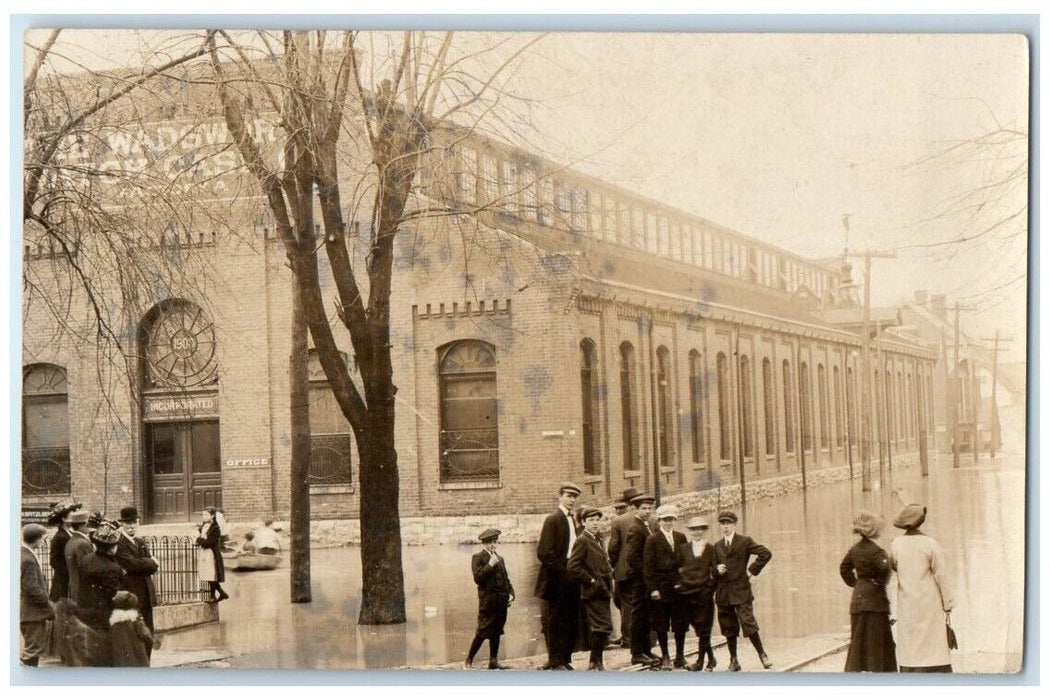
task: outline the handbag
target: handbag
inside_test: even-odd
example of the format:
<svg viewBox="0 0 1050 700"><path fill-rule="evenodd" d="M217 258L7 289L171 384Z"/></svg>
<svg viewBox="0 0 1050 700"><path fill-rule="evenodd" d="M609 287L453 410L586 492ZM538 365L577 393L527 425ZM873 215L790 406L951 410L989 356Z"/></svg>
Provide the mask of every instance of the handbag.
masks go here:
<svg viewBox="0 0 1050 700"><path fill-rule="evenodd" d="M956 650L959 648L956 634L950 623L950 611L946 615L946 619L945 623L946 625L947 645L950 650Z"/></svg>

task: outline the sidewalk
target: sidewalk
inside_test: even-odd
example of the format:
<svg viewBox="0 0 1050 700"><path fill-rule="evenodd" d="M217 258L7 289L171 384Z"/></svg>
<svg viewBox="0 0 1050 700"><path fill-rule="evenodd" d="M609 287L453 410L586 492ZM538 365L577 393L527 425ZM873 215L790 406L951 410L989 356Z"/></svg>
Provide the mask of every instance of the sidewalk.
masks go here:
<svg viewBox="0 0 1050 700"><path fill-rule="evenodd" d="M1018 673L1021 669L1021 656L1017 654L1009 654L983 651L961 652L956 651L951 654L953 673L973 674L977 673L986 674ZM807 673L842 673L845 663L846 651L842 650L811 662L795 670Z"/></svg>
<svg viewBox="0 0 1050 700"><path fill-rule="evenodd" d="M207 666L229 657L228 653L218 649L205 649L181 651L166 651L162 648L157 650L152 654L150 668L202 667ZM47 657L41 659L40 667L49 667L60 668L64 667L57 658Z"/></svg>

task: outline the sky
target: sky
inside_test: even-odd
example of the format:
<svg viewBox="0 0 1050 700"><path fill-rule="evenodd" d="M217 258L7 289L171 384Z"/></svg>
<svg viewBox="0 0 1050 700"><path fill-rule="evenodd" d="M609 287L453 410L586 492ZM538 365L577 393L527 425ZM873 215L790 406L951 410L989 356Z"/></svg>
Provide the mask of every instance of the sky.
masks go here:
<svg viewBox="0 0 1050 700"><path fill-rule="evenodd" d="M531 146L583 171L696 214L750 236L814 258L838 257L844 249L894 251L896 259L876 258L872 264L872 296L874 305L894 305L923 289L969 308L962 327L975 338L999 332L1014 339L1004 357L1010 361L1024 359L1027 242L1025 221L976 236L1003 215L1025 208L1028 116L1028 45L1017 35L551 33L526 51L504 87L529 104ZM92 67L134 66L141 52L172 43L175 33L67 29L57 47ZM972 149L961 145L997 132L1022 134L1008 144L987 141ZM466 47L482 39L464 33L456 39ZM525 35L508 40L506 52L527 42ZM855 280L862 280L862 261L853 257ZM1005 186L991 191L987 185L1005 179Z"/></svg>

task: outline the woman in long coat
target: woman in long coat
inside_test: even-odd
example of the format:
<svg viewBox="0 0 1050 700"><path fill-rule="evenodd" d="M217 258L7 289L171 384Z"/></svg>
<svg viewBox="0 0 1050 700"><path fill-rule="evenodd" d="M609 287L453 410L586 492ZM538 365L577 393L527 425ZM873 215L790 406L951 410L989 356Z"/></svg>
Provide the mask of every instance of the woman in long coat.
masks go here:
<svg viewBox="0 0 1050 700"><path fill-rule="evenodd" d="M209 507L202 511L203 521L199 529L199 535L195 543L199 546L198 559L198 577L200 581L208 583L210 592L214 602L218 602L228 599L229 595L222 589L221 584L224 580L224 564L221 549L221 537L220 528L215 518L216 508Z"/></svg>
<svg viewBox="0 0 1050 700"><path fill-rule="evenodd" d="M892 572L887 552L874 542L883 525L882 519L874 513L861 510L853 521L853 533L859 535L859 540L849 550L840 564L840 575L845 583L853 589L850 606L851 636L845 667L845 672L896 672L897 668L894 642L891 630L886 586Z"/></svg>
<svg viewBox="0 0 1050 700"><path fill-rule="evenodd" d="M938 542L918 530L926 518L926 507L916 504L907 505L894 521L894 526L906 531L892 542L890 564L897 574L896 593L897 659L901 672L950 673L952 669L946 631L946 615L953 609L955 602L943 552Z"/></svg>

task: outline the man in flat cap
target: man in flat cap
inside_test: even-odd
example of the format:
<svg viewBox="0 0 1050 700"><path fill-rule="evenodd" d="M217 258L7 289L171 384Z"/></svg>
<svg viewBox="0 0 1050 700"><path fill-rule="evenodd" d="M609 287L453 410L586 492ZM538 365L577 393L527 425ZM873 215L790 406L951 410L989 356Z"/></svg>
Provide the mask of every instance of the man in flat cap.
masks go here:
<svg viewBox="0 0 1050 700"><path fill-rule="evenodd" d="M509 608L514 599L514 590L509 578L503 557L497 553L497 544L501 531L494 528L488 528L479 534L478 538L484 548L473 555L471 565L474 580L478 589L478 613L476 633L471 643L465 662L466 667L470 667L483 642L488 639L490 656L488 668L494 670L509 669L497 661L501 635L503 635Z"/></svg>
<svg viewBox="0 0 1050 700"><path fill-rule="evenodd" d="M718 577L716 600L720 628L726 639L731 658L729 671L741 671L737 656L737 641L741 633L753 643L764 668L771 668L772 664L765 652L759 634L759 628L753 612L753 595L749 577L757 576L773 556L770 550L756 542L748 536L736 533L737 515L731 511L722 511L718 517L722 536L715 545L716 569ZM747 564L753 555L756 560Z"/></svg>
<svg viewBox="0 0 1050 700"><path fill-rule="evenodd" d="M704 518L697 516L689 519L686 525L691 540L676 547L676 557L680 576L676 590L678 594L681 614L673 623L676 646L683 642L689 626L693 627L698 639L698 660L687 667L690 671L712 671L717 665L711 643L711 635L714 618L714 592L716 584L716 561L713 546L707 541L709 526ZM703 663L706 655L707 661L706 668Z"/></svg>
<svg viewBox="0 0 1050 700"><path fill-rule="evenodd" d="M47 621L55 618L53 606L49 599L39 559L34 549L47 531L43 525L31 523L24 526L21 531L20 566L20 623L21 641L20 660L23 665L36 667L47 643Z"/></svg>
<svg viewBox="0 0 1050 700"><path fill-rule="evenodd" d="M642 493L632 498L631 503L635 508L627 527L623 551L620 555L624 560L624 577L623 582L626 597L630 602L631 628L630 642L631 648L631 664L653 665L660 662L651 654L651 631L649 617L649 598L644 575L644 553L646 541L653 534L649 522L655 497Z"/></svg>
<svg viewBox="0 0 1050 700"><path fill-rule="evenodd" d="M580 587L580 597L590 638L590 654L588 670L604 671L603 658L604 649L612 631L612 620L610 604L613 582L612 567L598 530L602 519L602 513L598 508L588 507L583 509L580 515L585 531L576 539L568 564L569 573Z"/></svg>
<svg viewBox="0 0 1050 700"><path fill-rule="evenodd" d="M622 556L626 542L626 535L629 525L636 519L634 514L637 509L635 505L631 504L631 500L640 494L635 488L627 488L622 495L627 510L623 513L619 513L611 520L607 549L609 558L613 568L614 581L613 602L620 613L620 639L616 640L623 646L630 647L631 631L630 600L628 594L629 586L624 584L627 568L626 556Z"/></svg>
<svg viewBox="0 0 1050 700"><path fill-rule="evenodd" d="M156 591L152 576L158 571L159 563L151 554L144 540L135 536L139 520L137 509L133 505L121 508L119 521L121 536L117 544L116 559L125 572L121 588L135 594L138 602L138 609L149 631L154 633L153 608L157 601ZM148 647L147 658L151 653L152 647Z"/></svg>
<svg viewBox="0 0 1050 700"><path fill-rule="evenodd" d="M658 528L647 540L644 549L644 575L649 601L649 616L651 628L656 634L661 652L660 670L685 667L684 646L684 634L681 641L677 640L676 653L673 664L669 654L668 633L673 618L678 617L678 602L675 587L678 582L678 566L675 552L678 546L686 542L685 535L673 529L678 516L676 507L669 505L661 505L656 512Z"/></svg>
<svg viewBox="0 0 1050 700"><path fill-rule="evenodd" d="M571 655L576 646L578 627L579 587L568 575L567 562L578 533L573 518L573 510L582 490L573 482L563 482L559 488L558 495L559 503L557 509L544 520L537 548L537 555L540 565L534 594L546 601L546 620L545 631L548 653L547 663L541 668L555 670L572 670Z"/></svg>

